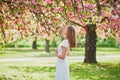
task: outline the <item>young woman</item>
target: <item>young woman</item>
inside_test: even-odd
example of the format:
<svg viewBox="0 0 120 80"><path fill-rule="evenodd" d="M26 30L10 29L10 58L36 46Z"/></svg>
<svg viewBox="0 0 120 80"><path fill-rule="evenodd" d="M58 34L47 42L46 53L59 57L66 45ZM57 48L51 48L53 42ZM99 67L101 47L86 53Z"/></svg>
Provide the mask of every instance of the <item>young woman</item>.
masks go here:
<svg viewBox="0 0 120 80"><path fill-rule="evenodd" d="M71 26L64 28L62 32L62 35L64 39L63 40L59 46L58 47L57 52L56 50L55 54L57 57L57 62L56 69L55 80L70 80L70 79L69 64L67 60L67 55L69 54L70 50L70 48L76 47L76 42L75 33L75 29Z"/></svg>

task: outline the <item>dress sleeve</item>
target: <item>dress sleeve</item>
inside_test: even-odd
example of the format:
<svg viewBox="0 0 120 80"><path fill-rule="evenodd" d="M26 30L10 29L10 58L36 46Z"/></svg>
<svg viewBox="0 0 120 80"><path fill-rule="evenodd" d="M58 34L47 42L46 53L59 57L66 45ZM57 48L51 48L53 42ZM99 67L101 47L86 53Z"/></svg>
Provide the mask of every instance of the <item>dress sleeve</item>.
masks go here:
<svg viewBox="0 0 120 80"><path fill-rule="evenodd" d="M69 47L69 43L68 40L63 40L63 43L62 41L61 46L68 48Z"/></svg>

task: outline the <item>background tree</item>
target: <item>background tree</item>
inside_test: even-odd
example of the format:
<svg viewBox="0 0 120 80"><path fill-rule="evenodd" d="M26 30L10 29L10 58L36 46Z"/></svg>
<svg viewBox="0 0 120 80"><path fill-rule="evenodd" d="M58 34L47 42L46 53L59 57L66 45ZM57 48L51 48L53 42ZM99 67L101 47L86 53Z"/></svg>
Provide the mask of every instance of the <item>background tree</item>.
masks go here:
<svg viewBox="0 0 120 80"><path fill-rule="evenodd" d="M36 20L34 18L32 13L30 13L28 9L27 10L25 6L24 8L24 5L19 6L18 3L20 4L19 0L18 2L16 1L17 2L12 1L14 2L6 1L4 1L0 3L0 14L1 20L0 18L1 22L0 20L1 24L0 25L1 37L1 41L4 41L4 43L9 43L20 39L24 39L30 37L32 37L34 32L36 28Z"/></svg>

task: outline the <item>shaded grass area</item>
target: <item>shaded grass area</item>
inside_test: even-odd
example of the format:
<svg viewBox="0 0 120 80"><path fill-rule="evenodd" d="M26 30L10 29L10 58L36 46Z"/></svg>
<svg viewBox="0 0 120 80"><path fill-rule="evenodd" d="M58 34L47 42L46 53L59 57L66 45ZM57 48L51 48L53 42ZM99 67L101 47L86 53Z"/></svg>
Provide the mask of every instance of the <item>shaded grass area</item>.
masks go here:
<svg viewBox="0 0 120 80"><path fill-rule="evenodd" d="M46 52L45 52L43 48L41 48L37 50L33 50L29 48L16 48L18 49L14 48L7 48L5 49L3 50L5 51L0 51L0 55L1 59L3 57L43 57L54 56L54 52L56 49L51 48L50 51L52 51L48 53ZM115 55L116 54L120 54L120 48L97 48L97 55L105 55L110 54ZM72 56L77 56L84 55L85 51L84 48L75 48L74 50L73 48L70 54Z"/></svg>
<svg viewBox="0 0 120 80"><path fill-rule="evenodd" d="M72 80L119 80L120 78L120 72L119 74L120 70L120 64L115 64L111 63L113 64L109 63L103 63L99 64L96 64L98 65L94 64L93 65L87 64L72 64L71 67L71 76Z"/></svg>
<svg viewBox="0 0 120 80"><path fill-rule="evenodd" d="M74 63L70 65L70 74L71 80L119 80L120 78L120 63L102 63L104 62L97 64L86 64L80 63L76 62L78 63ZM14 66L16 65L12 66L7 66L4 65L0 66L0 80L54 80L55 70L55 66Z"/></svg>

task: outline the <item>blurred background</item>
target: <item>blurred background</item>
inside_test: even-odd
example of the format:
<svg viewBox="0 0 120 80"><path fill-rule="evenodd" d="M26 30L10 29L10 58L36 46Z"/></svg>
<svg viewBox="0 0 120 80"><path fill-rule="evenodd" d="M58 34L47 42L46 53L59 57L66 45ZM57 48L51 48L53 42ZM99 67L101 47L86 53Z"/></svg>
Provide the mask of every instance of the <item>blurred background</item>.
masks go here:
<svg viewBox="0 0 120 80"><path fill-rule="evenodd" d="M72 26L76 29L77 48L72 48L70 52L70 56L68 57L70 65L70 76L71 80L120 80L120 0L0 0L0 80L54 80L56 65L56 61L57 59L54 53L58 46L61 42L63 38L60 33L63 28L68 26Z"/></svg>

